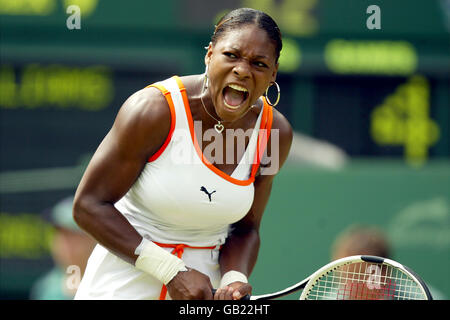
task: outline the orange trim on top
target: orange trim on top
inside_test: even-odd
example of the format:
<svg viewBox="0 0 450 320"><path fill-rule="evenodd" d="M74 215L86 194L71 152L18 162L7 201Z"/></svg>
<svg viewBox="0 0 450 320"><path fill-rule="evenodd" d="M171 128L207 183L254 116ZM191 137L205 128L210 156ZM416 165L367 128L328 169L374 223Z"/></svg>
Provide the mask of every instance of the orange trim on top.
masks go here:
<svg viewBox="0 0 450 320"><path fill-rule="evenodd" d="M157 159L163 152L166 148L170 141L174 131L176 122L175 108L174 105L170 92L164 86L157 84L153 84L148 86L145 88L154 87L160 90L164 95L169 105L170 112L171 116L171 123L169 132L167 137L165 141L158 151L155 153L150 157L149 156L148 162L151 162Z"/></svg>
<svg viewBox="0 0 450 320"><path fill-rule="evenodd" d="M254 181L254 177L250 176L250 178L246 180L242 180L236 179L225 173L217 168L211 163L209 161L206 157L204 157L201 149L199 146L197 139L195 135L193 119L191 114L190 107L185 88L179 77L175 76L174 77L180 89L182 96L188 121L189 127L190 132L194 147L199 157L206 166L215 173L224 179L234 184L244 186L250 185Z"/></svg>
<svg viewBox="0 0 450 320"><path fill-rule="evenodd" d="M270 135L273 121L273 111L272 106L269 105L263 96L264 108L263 118L261 122L260 132L259 130L257 149L255 155L254 163L252 167L251 178L255 179L256 174L260 164L260 162L265 152Z"/></svg>

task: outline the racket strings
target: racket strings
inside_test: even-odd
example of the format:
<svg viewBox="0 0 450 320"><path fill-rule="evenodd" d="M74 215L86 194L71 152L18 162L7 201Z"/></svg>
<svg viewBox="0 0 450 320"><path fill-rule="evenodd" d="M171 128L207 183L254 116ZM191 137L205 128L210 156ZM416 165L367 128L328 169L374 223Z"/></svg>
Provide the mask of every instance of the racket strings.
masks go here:
<svg viewBox="0 0 450 320"><path fill-rule="evenodd" d="M341 266L329 272L318 279L308 294L308 299L316 299L320 300L324 299L341 300L399 300L422 299L426 298L422 292L421 287L408 275L401 270L391 266L383 264L372 264L364 262L359 262Z"/></svg>
<svg viewBox="0 0 450 320"><path fill-rule="evenodd" d="M315 292L310 292L310 297L334 299L343 299L384 300L420 299L424 296L420 290L416 290L416 293L409 289L401 290L401 286L400 286L395 283L390 283L386 286L375 290L367 288L367 284L363 282L348 281L347 283L338 287L331 287L328 285L316 285Z"/></svg>

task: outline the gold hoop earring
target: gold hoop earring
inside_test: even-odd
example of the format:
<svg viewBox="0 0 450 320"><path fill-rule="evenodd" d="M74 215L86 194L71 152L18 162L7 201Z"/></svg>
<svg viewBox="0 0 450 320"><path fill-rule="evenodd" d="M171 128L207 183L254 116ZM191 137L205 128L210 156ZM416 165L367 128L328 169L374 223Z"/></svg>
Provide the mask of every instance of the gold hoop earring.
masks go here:
<svg viewBox="0 0 450 320"><path fill-rule="evenodd" d="M275 81L271 83L266 90L265 95L266 100L270 106L274 107L279 103L280 97L280 88L277 82L276 83ZM269 88L273 85L274 83L277 89L277 98L275 102L276 103L273 103L269 100L268 93Z"/></svg>

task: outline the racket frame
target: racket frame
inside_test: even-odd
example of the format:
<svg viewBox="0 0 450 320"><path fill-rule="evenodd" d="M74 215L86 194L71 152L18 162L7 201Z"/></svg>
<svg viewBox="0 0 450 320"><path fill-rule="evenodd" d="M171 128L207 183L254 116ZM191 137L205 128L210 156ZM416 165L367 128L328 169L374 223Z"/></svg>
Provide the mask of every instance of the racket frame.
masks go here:
<svg viewBox="0 0 450 320"><path fill-rule="evenodd" d="M280 298L298 291L304 289L300 297L300 300L304 300L314 281L316 279L328 271L332 270L340 266L352 263L353 262L366 262L376 264L380 264L384 263L400 269L420 284L422 292L429 300L433 299L431 294L425 282L414 272L410 268L390 259L376 256L362 255L355 255L336 260L329 263L319 269L310 276L299 282L283 290L272 293L262 295L248 296L248 295L241 300L264 300Z"/></svg>
<svg viewBox="0 0 450 320"><path fill-rule="evenodd" d="M428 300L432 300L432 296L428 288L422 279L414 272L409 268L393 260L376 256L362 255L351 256L342 258L329 263L319 269L310 276L307 283L304 288L303 292L301 293L300 300L306 300L312 288L315 284L315 280L323 276L323 275L344 265L348 265L356 262L366 262L374 264L386 264L392 266L401 270L410 277L420 284L420 288L422 293Z"/></svg>

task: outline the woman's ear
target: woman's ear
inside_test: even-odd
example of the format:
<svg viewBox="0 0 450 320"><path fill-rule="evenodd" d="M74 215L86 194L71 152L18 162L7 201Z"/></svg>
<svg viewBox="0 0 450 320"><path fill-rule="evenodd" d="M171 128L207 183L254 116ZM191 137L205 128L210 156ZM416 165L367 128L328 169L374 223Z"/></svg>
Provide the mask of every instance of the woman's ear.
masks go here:
<svg viewBox="0 0 450 320"><path fill-rule="evenodd" d="M205 57L205 65L208 65L210 61L212 53L212 42L210 42L208 46L204 48L207 50Z"/></svg>

